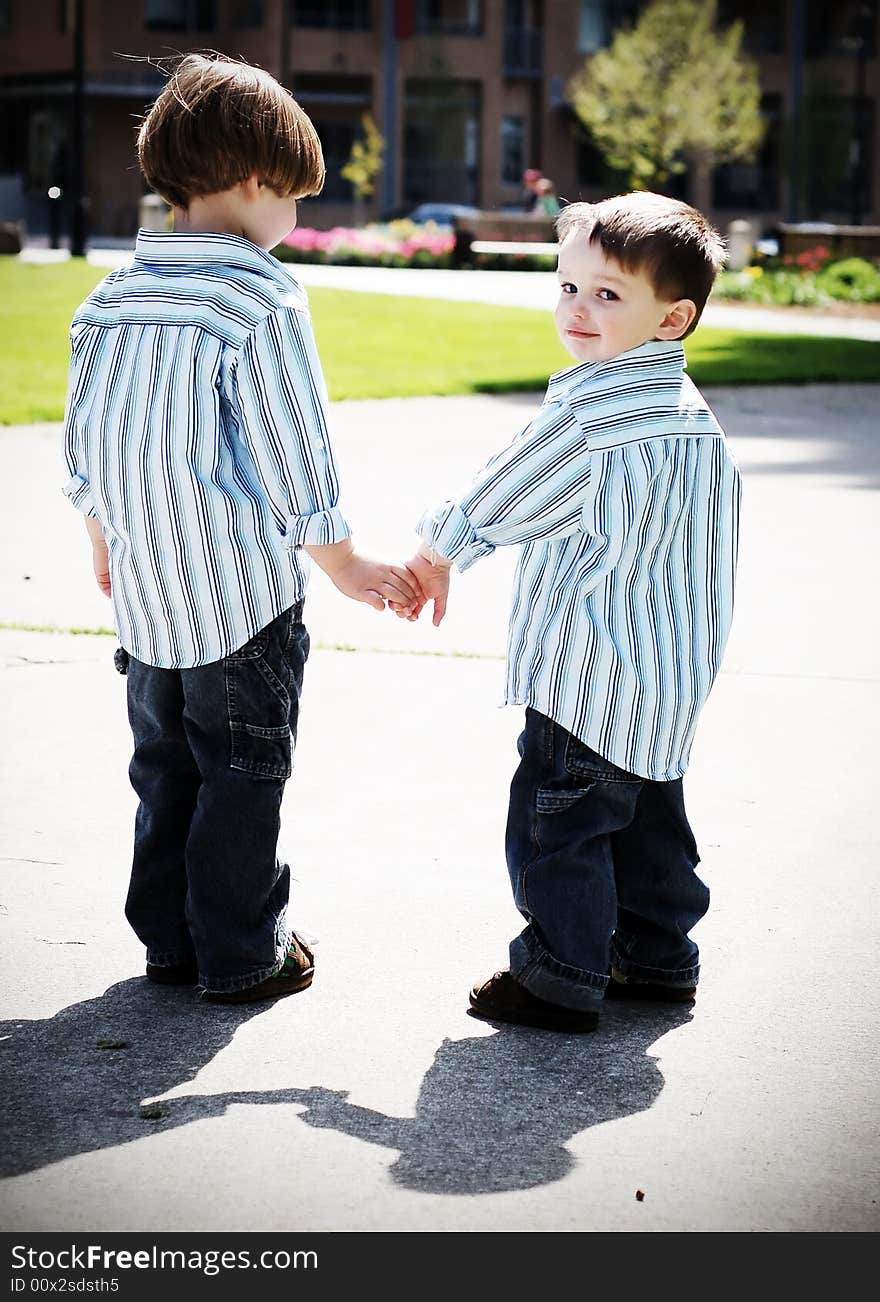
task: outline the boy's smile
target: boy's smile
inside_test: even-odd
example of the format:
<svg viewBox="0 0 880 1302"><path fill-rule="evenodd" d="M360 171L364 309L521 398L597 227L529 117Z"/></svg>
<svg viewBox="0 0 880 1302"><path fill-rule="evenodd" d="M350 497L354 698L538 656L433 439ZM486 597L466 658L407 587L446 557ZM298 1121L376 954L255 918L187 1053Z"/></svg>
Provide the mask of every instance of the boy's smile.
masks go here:
<svg viewBox="0 0 880 1302"><path fill-rule="evenodd" d="M598 242L592 244L582 232L571 232L560 246L558 269L561 292L554 316L557 330L565 347L577 362L594 362L606 360L655 338L672 339L681 337L695 314L695 305L688 300L666 301L659 299L646 272L626 270L617 262L607 257Z"/></svg>

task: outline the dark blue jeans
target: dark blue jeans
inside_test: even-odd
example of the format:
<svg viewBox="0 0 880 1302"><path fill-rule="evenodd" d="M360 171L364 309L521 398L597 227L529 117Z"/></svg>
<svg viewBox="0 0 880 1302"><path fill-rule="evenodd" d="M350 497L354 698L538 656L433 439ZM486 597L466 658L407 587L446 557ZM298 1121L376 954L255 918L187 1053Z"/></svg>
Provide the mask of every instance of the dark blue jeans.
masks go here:
<svg viewBox="0 0 880 1302"><path fill-rule="evenodd" d="M507 831L507 860L516 906L529 924L510 946L510 970L516 979L538 997L575 1009L594 1007L603 995L612 965L628 977L673 985L694 985L699 977L698 948L688 934L709 908L709 891L695 872L700 857L685 812L681 781L653 782L616 767L550 719L529 708L518 744L521 761L512 781Z"/></svg>
<svg viewBox="0 0 880 1302"><path fill-rule="evenodd" d="M136 816L132 871L125 916L147 949L148 962L164 966L197 961L200 984L213 991L244 990L278 971L286 955L289 868L277 860L281 799L291 770L304 668L310 645L300 603L271 622L236 652L217 662L189 669L159 669L130 658L128 669L128 709L135 747L128 774L140 801Z"/></svg>

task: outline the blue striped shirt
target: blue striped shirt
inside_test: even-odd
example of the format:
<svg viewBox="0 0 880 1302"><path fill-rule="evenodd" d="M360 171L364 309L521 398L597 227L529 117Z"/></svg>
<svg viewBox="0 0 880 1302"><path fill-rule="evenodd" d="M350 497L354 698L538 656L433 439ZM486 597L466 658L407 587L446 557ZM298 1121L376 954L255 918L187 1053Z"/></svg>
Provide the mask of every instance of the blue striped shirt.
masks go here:
<svg viewBox="0 0 880 1302"><path fill-rule="evenodd" d="M172 669L210 663L228 655L305 594L309 561L297 548L340 541L351 533L338 505L339 485L327 428L327 392L313 337L306 293L277 260L246 239L224 234L139 232L133 263L108 275L76 311L71 329L71 357L64 444L69 479L64 490L76 508L101 520L108 546L114 616L121 644L141 662Z"/></svg>
<svg viewBox="0 0 880 1302"><path fill-rule="evenodd" d="M527 705L549 717L616 765L649 779L670 781L685 773L697 719L718 671L732 616L741 480L721 428L686 373L682 344L651 341L607 361L575 365L551 377L543 406L525 430L479 472L463 496L423 515L418 527L421 537L462 570L500 545L520 544L509 631L505 702Z"/></svg>

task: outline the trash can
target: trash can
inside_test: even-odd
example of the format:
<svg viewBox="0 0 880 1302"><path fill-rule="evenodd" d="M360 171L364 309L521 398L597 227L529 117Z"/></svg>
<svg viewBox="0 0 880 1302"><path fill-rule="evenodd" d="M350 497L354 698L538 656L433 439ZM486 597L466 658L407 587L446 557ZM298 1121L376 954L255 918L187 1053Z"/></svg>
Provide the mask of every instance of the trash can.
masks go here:
<svg viewBox="0 0 880 1302"><path fill-rule="evenodd" d="M142 196L139 202L138 211L139 228L154 231L167 231L169 227L169 219L170 209L164 200L158 195L151 192Z"/></svg>
<svg viewBox="0 0 880 1302"><path fill-rule="evenodd" d="M728 256L726 266L729 271L739 271L745 268L750 262L754 248L754 235L750 221L743 219L738 219L729 223L727 230L727 236Z"/></svg>

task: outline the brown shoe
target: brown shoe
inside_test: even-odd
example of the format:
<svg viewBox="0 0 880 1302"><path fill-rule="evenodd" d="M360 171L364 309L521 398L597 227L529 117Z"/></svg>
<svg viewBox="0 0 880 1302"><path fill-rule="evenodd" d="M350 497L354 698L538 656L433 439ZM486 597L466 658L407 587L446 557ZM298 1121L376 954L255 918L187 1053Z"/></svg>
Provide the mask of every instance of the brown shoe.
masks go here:
<svg viewBox="0 0 880 1302"><path fill-rule="evenodd" d="M620 999L650 1002L664 1002L681 1003L694 1002L696 997L696 985L676 986L652 982L643 982L625 979L616 969L612 969L605 992L605 999Z"/></svg>
<svg viewBox="0 0 880 1302"><path fill-rule="evenodd" d="M238 1004L280 998L300 991L311 985L314 973L314 961L312 952L296 934L292 933L283 967L275 974L254 985L241 990L216 992L204 989L200 996L202 1000L225 1004Z"/></svg>
<svg viewBox="0 0 880 1302"><path fill-rule="evenodd" d="M597 1028L599 1017L598 1010L579 1010L567 1008L538 998L521 985L505 970L496 973L484 983L474 986L470 996L470 1010L473 1015L487 1020L514 1023L546 1029L576 1033L592 1032Z"/></svg>

